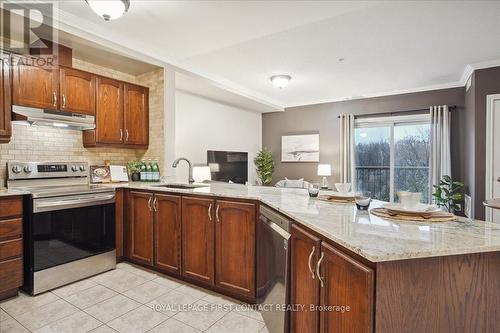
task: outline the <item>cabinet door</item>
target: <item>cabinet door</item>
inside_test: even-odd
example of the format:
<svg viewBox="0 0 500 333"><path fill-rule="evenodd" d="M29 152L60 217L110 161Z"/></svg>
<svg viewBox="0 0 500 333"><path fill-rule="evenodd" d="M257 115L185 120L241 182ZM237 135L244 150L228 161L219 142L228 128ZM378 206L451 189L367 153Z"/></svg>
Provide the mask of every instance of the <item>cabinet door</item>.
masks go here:
<svg viewBox="0 0 500 333"><path fill-rule="evenodd" d="M341 309L333 309L333 311L320 311L320 332L350 333L373 332L373 312L374 278L373 270L358 262L329 245L322 242L321 249L321 255L323 258L320 262L321 275L324 282L320 289L321 289L320 303L322 307L331 306L349 306L349 311L342 312Z"/></svg>
<svg viewBox="0 0 500 333"><path fill-rule="evenodd" d="M129 84L124 84L124 119L125 137L124 141L126 144L143 145L148 145L149 137L149 127L148 104L148 89L143 87Z"/></svg>
<svg viewBox="0 0 500 333"><path fill-rule="evenodd" d="M181 250L181 200L180 196L172 195L155 194L155 221L155 267L180 274Z"/></svg>
<svg viewBox="0 0 500 333"><path fill-rule="evenodd" d="M130 211L129 215L130 221L130 258L142 262L153 266L153 194L149 193L131 191L129 199Z"/></svg>
<svg viewBox="0 0 500 333"><path fill-rule="evenodd" d="M11 135L11 83L10 78L9 55L4 53L0 53L0 61L1 59L0 68L0 142L9 142Z"/></svg>
<svg viewBox="0 0 500 333"><path fill-rule="evenodd" d="M13 104L23 106L33 107L47 109L57 110L59 103L58 85L59 81L58 73L57 69L38 67L35 57L25 57L14 55L12 57L13 93Z"/></svg>
<svg viewBox="0 0 500 333"><path fill-rule="evenodd" d="M124 138L123 123L123 85L121 82L111 79L100 77L98 77L96 81L97 87L96 110L96 139L97 143L103 143L118 144L122 143Z"/></svg>
<svg viewBox="0 0 500 333"><path fill-rule="evenodd" d="M95 75L90 73L70 68L60 68L60 94L61 98L60 105L60 110L90 115L95 115Z"/></svg>
<svg viewBox="0 0 500 333"><path fill-rule="evenodd" d="M214 285L214 200L201 198L182 197L182 274L187 277L197 280L206 284Z"/></svg>
<svg viewBox="0 0 500 333"><path fill-rule="evenodd" d="M216 201L215 219L216 223L216 234L215 249L216 257L216 285L220 287L245 296L255 297L255 204L249 203L222 201Z"/></svg>
<svg viewBox="0 0 500 333"><path fill-rule="evenodd" d="M318 262L321 243L319 239L296 226L292 224L291 253L291 268L290 273L291 277L290 296L290 303L297 306L299 310L291 312L291 332L299 333L302 332L317 332L319 328L319 314L316 308L310 308L319 305L319 282L315 272L317 262Z"/></svg>

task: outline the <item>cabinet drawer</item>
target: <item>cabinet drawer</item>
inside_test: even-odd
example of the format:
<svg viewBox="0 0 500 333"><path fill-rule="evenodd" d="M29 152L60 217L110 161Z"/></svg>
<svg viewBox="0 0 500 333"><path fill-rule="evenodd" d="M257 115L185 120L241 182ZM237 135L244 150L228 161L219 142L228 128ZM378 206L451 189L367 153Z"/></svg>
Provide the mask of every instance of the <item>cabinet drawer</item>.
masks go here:
<svg viewBox="0 0 500 333"><path fill-rule="evenodd" d="M22 199L19 197L16 197L12 198L8 198L0 199L0 219L9 217L22 216Z"/></svg>
<svg viewBox="0 0 500 333"><path fill-rule="evenodd" d="M19 257L22 255L22 239L15 239L8 241L0 242L0 261L12 258Z"/></svg>
<svg viewBox="0 0 500 333"><path fill-rule="evenodd" d="M22 220L23 219L19 218L17 219L13 219L0 221L0 240L11 238L17 238L22 237Z"/></svg>
<svg viewBox="0 0 500 333"><path fill-rule="evenodd" d="M21 286L23 282L23 262L21 258L17 259L13 259L8 261L0 262L0 292L6 291L8 290L17 288Z"/></svg>

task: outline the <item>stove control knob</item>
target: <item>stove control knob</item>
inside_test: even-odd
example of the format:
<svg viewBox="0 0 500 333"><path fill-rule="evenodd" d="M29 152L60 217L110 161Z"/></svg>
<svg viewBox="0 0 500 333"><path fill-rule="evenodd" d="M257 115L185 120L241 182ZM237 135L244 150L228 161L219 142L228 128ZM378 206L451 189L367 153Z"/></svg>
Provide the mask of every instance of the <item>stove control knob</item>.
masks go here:
<svg viewBox="0 0 500 333"><path fill-rule="evenodd" d="M24 167L24 172L26 173L30 173L32 172L32 168L28 165Z"/></svg>
<svg viewBox="0 0 500 333"><path fill-rule="evenodd" d="M15 165L12 167L12 171L17 174L21 172L22 170L21 166L17 165Z"/></svg>
<svg viewBox="0 0 500 333"><path fill-rule="evenodd" d="M85 165L80 165L79 170L80 168L81 173L82 172L86 171L86 169Z"/></svg>
<svg viewBox="0 0 500 333"><path fill-rule="evenodd" d="M78 170L77 166L76 165L72 165L71 168L71 169L73 172L77 172Z"/></svg>

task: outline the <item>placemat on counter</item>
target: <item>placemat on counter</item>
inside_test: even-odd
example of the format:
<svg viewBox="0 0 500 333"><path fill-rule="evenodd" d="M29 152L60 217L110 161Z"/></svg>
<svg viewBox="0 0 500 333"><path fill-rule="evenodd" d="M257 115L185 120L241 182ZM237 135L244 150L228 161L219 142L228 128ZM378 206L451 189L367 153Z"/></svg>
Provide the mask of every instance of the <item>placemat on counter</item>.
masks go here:
<svg viewBox="0 0 500 333"><path fill-rule="evenodd" d="M380 217L389 219L406 221L429 222L446 222L455 221L457 217L451 213L442 211L436 212L408 213L410 214L391 213L389 209L383 208L374 208L369 211L374 215Z"/></svg>

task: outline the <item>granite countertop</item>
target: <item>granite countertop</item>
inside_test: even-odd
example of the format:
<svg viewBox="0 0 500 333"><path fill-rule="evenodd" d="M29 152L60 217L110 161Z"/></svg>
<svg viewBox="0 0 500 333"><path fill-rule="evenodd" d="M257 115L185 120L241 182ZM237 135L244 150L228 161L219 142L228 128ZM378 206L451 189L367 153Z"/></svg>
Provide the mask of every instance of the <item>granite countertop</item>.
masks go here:
<svg viewBox="0 0 500 333"><path fill-rule="evenodd" d="M375 262L464 254L500 251L500 225L482 221L460 218L456 221L435 223L427 222L406 222L383 219L368 213L358 211L353 204L339 204L326 202L310 198L306 189L285 189L257 186L247 186L235 184L213 183L206 187L191 189L177 189L158 187L159 183L130 182L126 183L103 185L112 187L178 193L199 194L199 195L258 200L303 225L317 232L326 238L356 253L370 261ZM27 192L0 189L0 197L28 194ZM383 202L373 201L371 208L380 206Z"/></svg>
<svg viewBox="0 0 500 333"><path fill-rule="evenodd" d="M233 198L256 199L271 207L301 224L315 231L334 242L356 253L370 261L374 262L464 254L500 251L500 225L477 220L472 221L462 218L454 222L442 222L438 223L422 222L406 222L383 219L368 213L358 211L353 204L336 204L309 198L307 191L302 189L284 189L269 187L214 183L207 187L192 189L174 189L157 187L149 183L127 183L113 186L137 189L219 196ZM371 208L380 206L383 202L373 201Z"/></svg>

